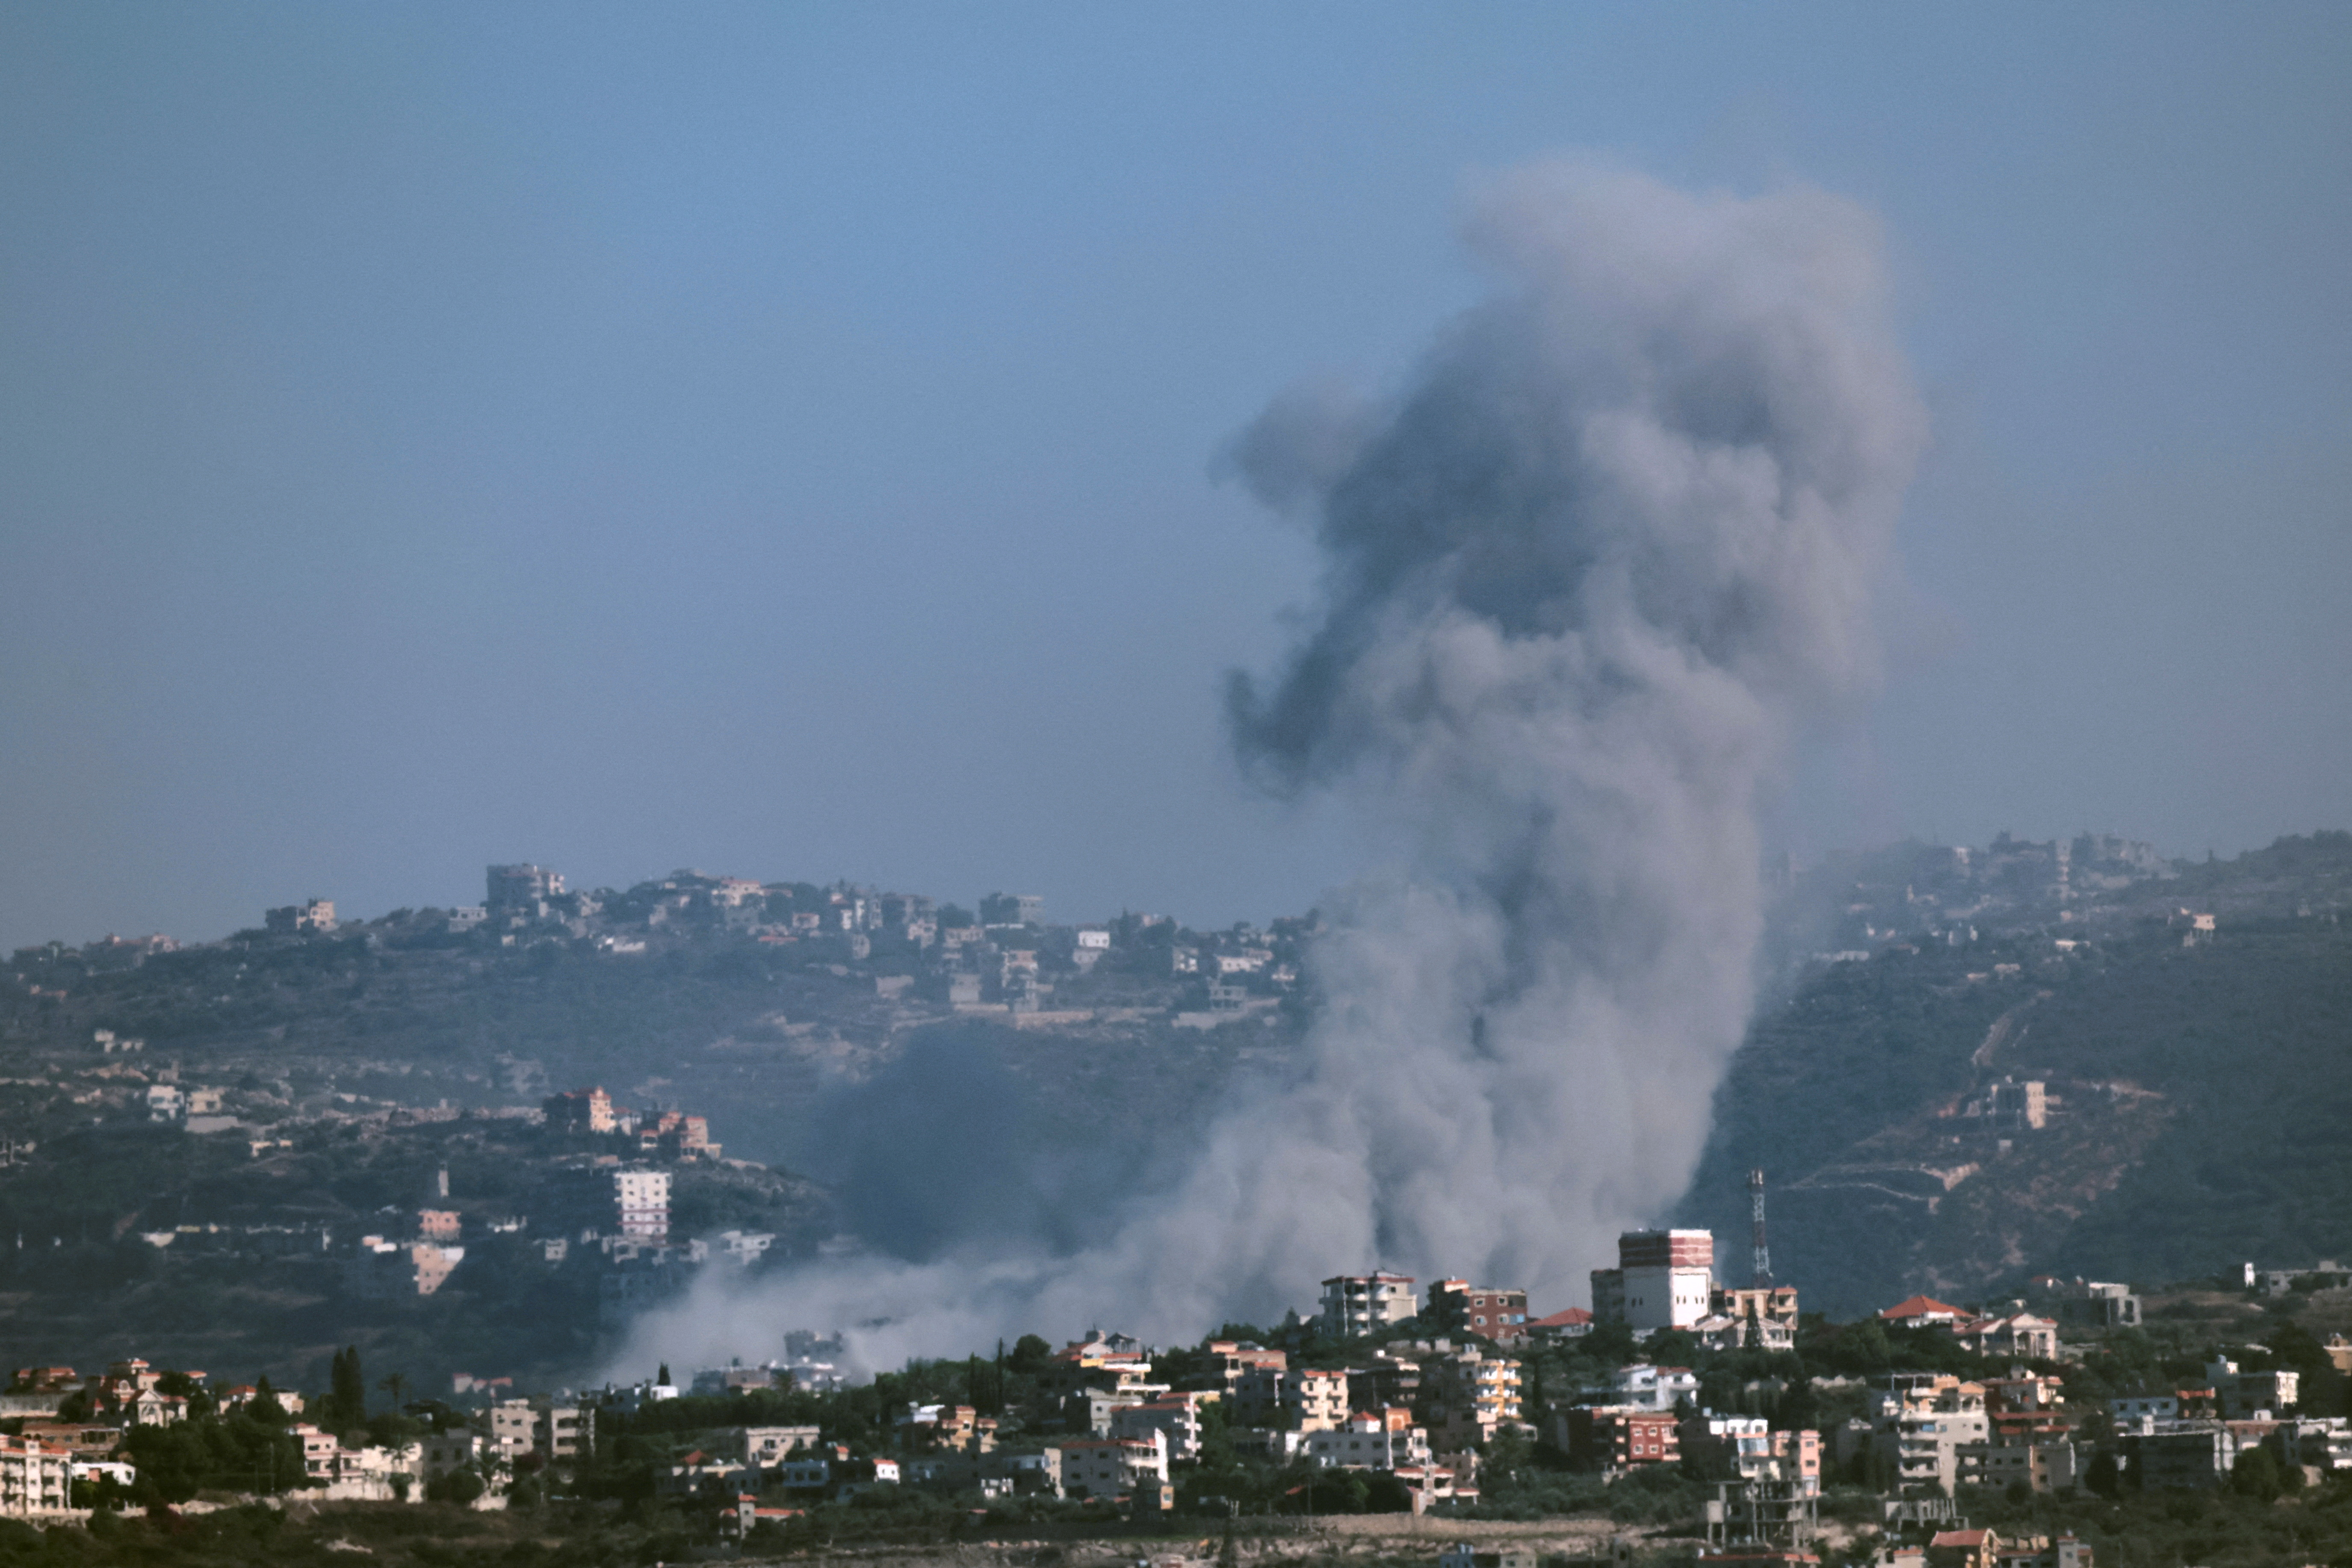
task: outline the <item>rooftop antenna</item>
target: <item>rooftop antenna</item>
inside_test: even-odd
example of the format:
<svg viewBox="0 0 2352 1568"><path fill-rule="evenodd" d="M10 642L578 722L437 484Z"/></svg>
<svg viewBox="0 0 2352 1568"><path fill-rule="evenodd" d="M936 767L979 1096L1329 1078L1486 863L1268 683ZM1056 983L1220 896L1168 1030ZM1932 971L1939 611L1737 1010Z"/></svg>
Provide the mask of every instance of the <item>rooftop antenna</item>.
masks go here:
<svg viewBox="0 0 2352 1568"><path fill-rule="evenodd" d="M1753 1265L1752 1289L1770 1289L1773 1282L1767 1241L1765 1172L1759 1168L1749 1171L1748 1183L1751 1202Z"/></svg>

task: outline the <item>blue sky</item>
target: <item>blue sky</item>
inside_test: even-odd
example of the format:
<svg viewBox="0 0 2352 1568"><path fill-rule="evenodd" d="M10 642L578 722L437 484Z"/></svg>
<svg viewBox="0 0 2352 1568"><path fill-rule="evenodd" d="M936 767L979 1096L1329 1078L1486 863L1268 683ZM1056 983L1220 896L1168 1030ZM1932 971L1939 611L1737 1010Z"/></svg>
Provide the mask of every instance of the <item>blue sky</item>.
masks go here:
<svg viewBox="0 0 2352 1568"><path fill-rule="evenodd" d="M1269 396L1306 378L1388 386L1482 283L1454 233L1465 190L1528 158L1581 151L1695 186L1819 183L1882 215L1937 442L1907 516L1885 698L1808 751L1770 821L1800 853L1914 833L1958 841L2114 827L2194 855L2352 819L2352 12L2339 6L1454 5L120 6L78 3L0 9L0 945L153 930L211 937L310 895L361 911L478 899L483 862L533 858L594 886L694 865L751 876L863 879L966 900L997 886L1038 891L1066 918L1147 907L1204 925L1296 910L1382 855L1336 811L1252 796L1223 749L1216 695L1226 668L1271 667L1315 587L1307 542L1219 476L1219 449Z"/></svg>

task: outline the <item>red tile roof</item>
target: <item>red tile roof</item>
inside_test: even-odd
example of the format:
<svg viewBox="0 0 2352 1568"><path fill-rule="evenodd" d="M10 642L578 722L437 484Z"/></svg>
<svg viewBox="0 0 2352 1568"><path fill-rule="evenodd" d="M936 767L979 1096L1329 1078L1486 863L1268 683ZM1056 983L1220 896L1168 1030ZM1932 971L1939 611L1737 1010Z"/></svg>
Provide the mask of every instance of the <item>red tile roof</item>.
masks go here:
<svg viewBox="0 0 2352 1568"><path fill-rule="evenodd" d="M1573 1327L1591 1322L1593 1315L1588 1310L1572 1307L1557 1313L1533 1321L1526 1325L1528 1329L1556 1327Z"/></svg>

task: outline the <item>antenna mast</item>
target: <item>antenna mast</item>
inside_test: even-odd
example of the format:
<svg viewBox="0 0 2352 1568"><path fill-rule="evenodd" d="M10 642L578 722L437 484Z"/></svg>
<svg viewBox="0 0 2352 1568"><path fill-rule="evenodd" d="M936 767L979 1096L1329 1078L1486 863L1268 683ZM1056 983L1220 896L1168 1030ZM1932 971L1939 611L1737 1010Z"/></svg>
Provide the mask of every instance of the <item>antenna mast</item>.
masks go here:
<svg viewBox="0 0 2352 1568"><path fill-rule="evenodd" d="M1753 1262L1752 1289L1768 1289L1772 1287L1772 1273L1767 1244L1765 1173L1759 1168L1750 1170L1748 1182L1751 1201Z"/></svg>

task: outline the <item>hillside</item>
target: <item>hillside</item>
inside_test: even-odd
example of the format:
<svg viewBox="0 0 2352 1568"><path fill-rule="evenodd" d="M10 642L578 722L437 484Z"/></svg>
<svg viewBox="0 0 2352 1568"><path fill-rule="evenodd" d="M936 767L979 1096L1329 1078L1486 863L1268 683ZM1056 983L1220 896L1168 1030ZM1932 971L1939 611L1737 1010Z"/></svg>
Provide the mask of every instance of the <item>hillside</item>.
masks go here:
<svg viewBox="0 0 2352 1568"><path fill-rule="evenodd" d="M635 1311L686 1286L693 1267L576 1244L614 1218L580 1208L580 1161L639 1157L630 1140L569 1140L532 1124L551 1091L603 1084L626 1107L703 1115L724 1157L667 1161L676 1240L709 1240L729 1227L772 1237L759 1268L806 1254L845 1231L909 1257L991 1228L1054 1234L1086 1222L1103 1178L1124 1179L1194 1122L1237 1072L1294 1042L1300 1010L1284 995L1295 937L1129 918L1082 959L1074 927L1050 928L1013 900L994 925L924 899L679 874L635 889L570 895L542 872L550 897L352 921L291 909L220 942L105 942L18 951L0 984L0 1328L18 1360L81 1364L135 1342L177 1362L302 1379L348 1340L419 1372L576 1375ZM364 1237L415 1241L425 1208L457 1214L463 1260L430 1297L362 1289ZM1228 951L1242 967L1213 1005L1200 965Z"/></svg>
<svg viewBox="0 0 2352 1568"><path fill-rule="evenodd" d="M601 1082L625 1106L702 1114L724 1158L670 1159L678 1237L772 1236L762 1268L848 1235L910 1258L972 1235L1039 1235L1075 1245L1098 1219L1097 1194L1148 1178L1244 1074L1284 1069L1313 1003L1296 984L1311 919L1211 933L1135 916L1080 931L1012 900L992 900L992 923L916 897L679 874L634 889L574 895L552 889L524 902L243 932L217 943L62 942L15 953L0 987L0 1327L20 1361L87 1362L135 1341L173 1359L300 1378L353 1338L425 1373L574 1372L636 1311L691 1277L673 1261L547 1246L583 1236L574 1187L582 1160L641 1157L630 1139L586 1143L530 1123L551 1091ZM2172 865L2122 839L1997 843L1979 852L1913 845L1838 858L1786 879L1767 957L1769 1003L1716 1099L1716 1131L1679 1219L1717 1229L1723 1272L1740 1274L1748 1168L1769 1173L1776 1269L1817 1308L1851 1314L1915 1291L1984 1298L2042 1271L2157 1281L2352 1253L2352 835L2292 839L2231 862ZM358 1287L363 1237L407 1237L428 1205L457 1214L466 1256L439 1294L404 1300Z"/></svg>
<svg viewBox="0 0 2352 1568"><path fill-rule="evenodd" d="M2352 1127L2352 935L2340 921L2352 879L2352 838L2326 834L2069 903L2065 919L2019 920L1966 941L1895 940L1864 959L1816 964L1784 1004L1759 1020L1716 1100L1716 1131L1680 1217L1718 1230L1727 1269L1745 1269L1747 1170L1769 1173L1774 1272L1806 1288L1810 1304L1848 1313L1920 1291L1968 1300L2008 1293L2039 1272L2155 1282L2202 1276L2253 1260L2275 1267L2351 1251ZM2042 1126L2030 1125L2027 1084L2042 1085Z"/></svg>

